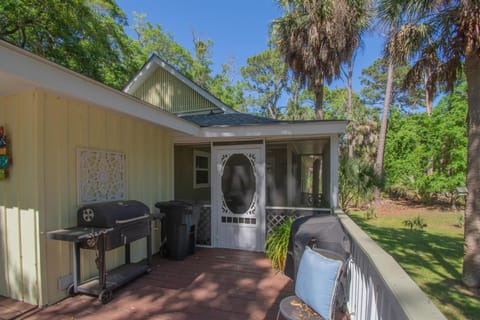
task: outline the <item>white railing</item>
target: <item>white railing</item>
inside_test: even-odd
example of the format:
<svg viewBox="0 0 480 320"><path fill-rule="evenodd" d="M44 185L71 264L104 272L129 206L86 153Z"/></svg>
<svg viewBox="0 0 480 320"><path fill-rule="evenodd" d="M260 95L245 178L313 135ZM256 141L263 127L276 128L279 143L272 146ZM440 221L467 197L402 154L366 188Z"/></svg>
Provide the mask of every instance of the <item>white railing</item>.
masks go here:
<svg viewBox="0 0 480 320"><path fill-rule="evenodd" d="M381 320L426 319L431 320L446 319L443 315L391 256L382 249L344 213L340 211L334 212L339 218L345 230L350 236L352 241L351 256L351 261L348 266L349 282L347 289L347 303L348 311L352 320ZM300 213L300 208L272 207L267 209L267 221L269 215L276 216L281 215L290 216L298 214L302 215L313 214L311 210L304 210ZM319 212L325 211L322 208ZM276 218L279 222L281 219Z"/></svg>
<svg viewBox="0 0 480 320"><path fill-rule="evenodd" d="M401 319L447 319L443 315L391 256L382 249L343 212L336 212L342 224L352 240L352 261L349 265L350 280L348 290L348 309L351 320L376 319L392 320Z"/></svg>

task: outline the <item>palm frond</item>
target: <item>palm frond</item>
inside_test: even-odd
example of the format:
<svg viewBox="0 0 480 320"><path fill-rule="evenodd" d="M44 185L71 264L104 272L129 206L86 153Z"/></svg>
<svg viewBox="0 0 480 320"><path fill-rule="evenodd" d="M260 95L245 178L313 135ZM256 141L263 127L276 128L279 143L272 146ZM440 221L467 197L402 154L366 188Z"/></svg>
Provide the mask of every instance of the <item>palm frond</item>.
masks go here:
<svg viewBox="0 0 480 320"><path fill-rule="evenodd" d="M352 58L353 53L360 43L360 35L368 26L370 10L370 0L326 0L322 1L314 0L284 0L279 1L285 12L283 17L274 20L271 28L273 42L282 54L286 62L292 70L296 78L302 85L307 87L314 92L317 97L322 97L319 93L323 88L324 81L330 83L341 75L341 65Z"/></svg>

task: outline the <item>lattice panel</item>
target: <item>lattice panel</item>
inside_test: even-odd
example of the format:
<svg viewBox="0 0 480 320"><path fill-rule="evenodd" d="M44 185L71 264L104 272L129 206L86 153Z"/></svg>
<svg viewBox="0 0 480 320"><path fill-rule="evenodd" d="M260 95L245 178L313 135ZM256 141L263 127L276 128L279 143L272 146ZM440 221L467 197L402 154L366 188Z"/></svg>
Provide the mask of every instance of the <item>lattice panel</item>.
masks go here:
<svg viewBox="0 0 480 320"><path fill-rule="evenodd" d="M211 210L210 206L203 206L200 210L200 216L197 228L197 236L196 243L202 245L206 245L210 246L212 245L211 240Z"/></svg>
<svg viewBox="0 0 480 320"><path fill-rule="evenodd" d="M302 216L310 215L311 212L291 210L281 209L266 209L266 225L267 237L275 227L280 225L289 217L294 217L295 219Z"/></svg>
<svg viewBox="0 0 480 320"><path fill-rule="evenodd" d="M266 209L266 226L267 236L277 226L281 224L289 217L298 218L302 216L310 215L314 212L310 211L299 210L277 209ZM211 206L201 206L200 217L199 222L197 228L197 236L196 243L202 245L206 245L211 246Z"/></svg>
<svg viewBox="0 0 480 320"><path fill-rule="evenodd" d="M126 199L127 192L126 171L126 155L122 153L89 149L77 149L77 159L78 203L81 204L105 201L122 200Z"/></svg>

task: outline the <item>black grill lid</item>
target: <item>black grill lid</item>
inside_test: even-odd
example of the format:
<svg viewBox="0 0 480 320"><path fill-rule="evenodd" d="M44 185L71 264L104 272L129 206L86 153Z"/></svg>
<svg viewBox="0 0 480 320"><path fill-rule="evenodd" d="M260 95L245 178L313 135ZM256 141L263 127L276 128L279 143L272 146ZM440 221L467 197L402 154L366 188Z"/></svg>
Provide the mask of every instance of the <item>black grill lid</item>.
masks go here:
<svg viewBox="0 0 480 320"><path fill-rule="evenodd" d="M149 215L149 208L142 202L134 200L126 200L124 201L117 201L97 203L85 205L78 209L77 214L77 220L78 226L93 227L114 227L117 223L117 221L123 221L140 217L145 215Z"/></svg>
<svg viewBox="0 0 480 320"><path fill-rule="evenodd" d="M316 240L316 247L332 251L336 253L344 258L348 257L351 251L351 239L344 229L337 216L328 214L317 214L310 216L300 217L293 222L290 230L290 234L288 246L288 250L285 267L285 275L295 280L301 257L306 246L312 239Z"/></svg>

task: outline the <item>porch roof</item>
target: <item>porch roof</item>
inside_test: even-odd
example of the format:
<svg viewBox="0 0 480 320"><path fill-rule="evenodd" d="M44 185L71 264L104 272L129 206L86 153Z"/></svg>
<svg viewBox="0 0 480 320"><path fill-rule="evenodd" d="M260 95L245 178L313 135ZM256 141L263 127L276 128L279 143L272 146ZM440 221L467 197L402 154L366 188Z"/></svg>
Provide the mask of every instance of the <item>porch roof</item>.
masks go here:
<svg viewBox="0 0 480 320"><path fill-rule="evenodd" d="M346 120L324 120L302 121L281 121L268 119L264 122L260 119L254 119L242 113L238 117L231 114L220 117L220 119L225 121L221 124L206 126L200 126L200 135L194 136L179 133L174 136L174 143L199 143L221 141L254 140L262 139L269 140L310 139L315 138L337 136L344 132L347 124ZM245 122L239 124L243 119Z"/></svg>
<svg viewBox="0 0 480 320"><path fill-rule="evenodd" d="M231 113L227 114L223 113L207 113L209 114L187 115L181 116L181 117L202 127L221 126L246 125L272 124L281 122L281 121L273 119L262 117L252 115L243 113Z"/></svg>
<svg viewBox="0 0 480 320"><path fill-rule="evenodd" d="M219 127L234 126L257 125L287 124L317 123L318 124L332 122L340 122L336 120L280 120L257 116L244 113L214 113L212 112L207 114L187 115L180 116L181 117L202 127Z"/></svg>
<svg viewBox="0 0 480 320"><path fill-rule="evenodd" d="M224 113L208 115L185 115L181 117L142 101L124 92L114 89L103 84L4 41L0 39L0 60L5 62L0 65L0 96L18 93L24 91L40 89L84 101L165 127L174 130L175 141L207 141L241 139L266 139L278 137L288 137L292 138L337 135L344 132L347 121L283 121L264 118L236 112L224 105L220 105ZM192 85L192 89L199 89ZM157 61L158 57L151 60ZM202 92L207 96L208 92ZM245 130L246 125L250 126Z"/></svg>

